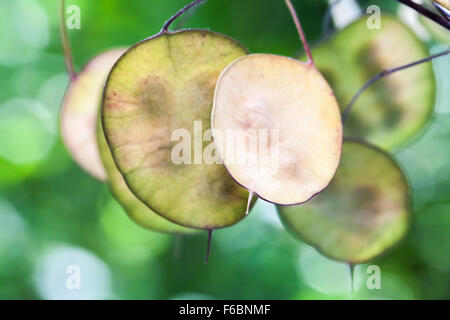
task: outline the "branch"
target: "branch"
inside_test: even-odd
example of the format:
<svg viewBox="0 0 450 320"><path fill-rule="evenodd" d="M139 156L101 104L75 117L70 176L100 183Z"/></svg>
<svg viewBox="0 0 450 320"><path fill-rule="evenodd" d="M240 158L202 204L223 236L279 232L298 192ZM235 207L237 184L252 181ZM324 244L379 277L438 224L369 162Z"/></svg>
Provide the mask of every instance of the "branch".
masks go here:
<svg viewBox="0 0 450 320"><path fill-rule="evenodd" d="M202 3L203 2L207 0L196 0L186 6L176 13L170 18L166 22L163 26L160 33L167 32L170 26L176 19L187 11L191 8Z"/></svg>
<svg viewBox="0 0 450 320"><path fill-rule="evenodd" d="M346 119L348 118L349 114L358 98L360 97L362 93L374 83L380 79L388 76L396 72L427 62L439 57L444 56L450 53L450 49L442 52L438 53L417 61L401 66L392 69L384 70L373 77L366 82L357 92L353 97L350 102L345 109L342 115L342 123L345 123Z"/></svg>
<svg viewBox="0 0 450 320"><path fill-rule="evenodd" d="M60 0L60 18L59 25L60 33L65 60L66 68L70 78L73 81L76 77L76 72L75 72L73 59L71 47L67 31L65 24L65 0Z"/></svg>
<svg viewBox="0 0 450 320"><path fill-rule="evenodd" d="M407 6L408 6L416 11L420 14L439 24L448 30L450 30L450 21L445 18L442 16L416 3L411 0L395 0Z"/></svg>
<svg viewBox="0 0 450 320"><path fill-rule="evenodd" d="M291 0L285 0L285 2L292 16L295 25L308 58L308 63L312 65L314 65L314 63L312 55L308 44L299 19L294 7L293 6Z"/></svg>

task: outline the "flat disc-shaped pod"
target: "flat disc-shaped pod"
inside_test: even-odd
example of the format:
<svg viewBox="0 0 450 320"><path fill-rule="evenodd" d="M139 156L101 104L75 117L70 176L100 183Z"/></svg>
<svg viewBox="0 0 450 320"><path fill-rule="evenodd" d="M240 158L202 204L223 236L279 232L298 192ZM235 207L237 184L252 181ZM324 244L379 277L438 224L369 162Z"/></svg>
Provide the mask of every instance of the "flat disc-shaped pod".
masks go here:
<svg viewBox="0 0 450 320"><path fill-rule="evenodd" d="M101 161L98 149L96 135L96 124L104 86L107 76L112 67L117 60L125 51L125 49L113 49L97 56L89 62L86 66L71 82L69 86L64 99L60 116L60 124L62 136L64 142L74 160L86 171L96 178L102 181L106 181L106 174Z"/></svg>
<svg viewBox="0 0 450 320"><path fill-rule="evenodd" d="M140 42L125 53L112 70L105 86L102 114L105 136L117 165L132 192L152 210L169 220L185 226L202 229L213 229L229 226L241 220L245 215L247 198L245 190L233 181L221 164L211 163L215 156L202 156L213 153L214 146L209 129L214 90L218 77L223 69L236 58L247 54L247 50L237 42L223 35L203 30L184 30L171 33L167 32Z"/></svg>
<svg viewBox="0 0 450 320"><path fill-rule="evenodd" d="M342 142L342 124L338 106L331 89L326 81L313 65L282 56L263 54L254 54L236 60L223 72L217 84L212 117L213 136L220 154L231 176L240 184L267 201L285 205L305 202L327 186L335 173L339 162Z"/></svg>
<svg viewBox="0 0 450 320"><path fill-rule="evenodd" d="M187 228L173 223L156 214L137 198L129 189L123 177L117 168L105 138L100 121L98 121L97 132L97 136L100 155L107 174L109 188L114 197L121 205L130 218L136 223L143 227L154 231L175 234L187 234L195 232L197 230Z"/></svg>
<svg viewBox="0 0 450 320"><path fill-rule="evenodd" d="M372 77L384 70L400 66L426 57L430 55L426 47L411 30L394 17L387 15L381 15L380 29L368 29L366 17L358 20L339 32L331 39L312 51L318 68L329 82L343 111L357 91ZM346 122L344 135L361 137L378 146L389 150L410 140L427 122L432 114L435 102L436 91L435 78L431 63L425 63L397 72L379 80L370 86L357 100Z"/></svg>
<svg viewBox="0 0 450 320"><path fill-rule="evenodd" d="M335 177L327 188L308 203L302 205L285 207L278 206L279 216L287 229L294 235L314 247L328 257L353 264L364 263L385 252L399 242L404 236L410 226L410 200L409 185L403 172L394 160L386 153L377 148L363 142L355 140L344 140L341 163Z"/></svg>

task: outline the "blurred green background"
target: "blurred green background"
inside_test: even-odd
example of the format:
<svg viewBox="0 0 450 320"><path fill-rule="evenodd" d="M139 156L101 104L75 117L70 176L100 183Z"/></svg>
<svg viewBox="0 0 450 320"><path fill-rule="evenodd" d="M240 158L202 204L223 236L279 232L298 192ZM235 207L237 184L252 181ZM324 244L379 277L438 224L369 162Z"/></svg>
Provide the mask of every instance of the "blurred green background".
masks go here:
<svg viewBox="0 0 450 320"><path fill-rule="evenodd" d="M405 168L412 184L414 201L414 222L408 237L390 253L372 262L382 268L381 290L366 289L367 265L357 266L355 274L356 293L351 294L348 266L321 257L314 249L293 239L282 227L272 205L260 202L249 217L231 228L215 231L210 263L205 266L206 232L182 238L150 232L132 223L111 196L106 186L87 175L72 160L62 143L58 126L58 114L61 101L68 83L58 30L58 0L0 0L0 298L5 299L204 299L352 299L449 299L450 292L450 56L433 62L438 82L438 95L436 111L432 121L418 137L406 147L396 151L395 156ZM69 30L76 65L78 69L98 53L117 46L127 46L158 32L165 20L189 1L185 0L70 0L66 5L77 4L81 9L81 30ZM264 52L294 56L301 50L297 35L283 0L209 0L186 22L186 27L207 28L230 35L243 43L253 52ZM328 1L298 0L294 2L311 44L321 42L322 22ZM81 272L81 290L68 290L66 284L69 265L79 265ZM361 1L359 5L377 4L390 11L397 10L394 1ZM447 46L430 39L430 52L438 52Z"/></svg>

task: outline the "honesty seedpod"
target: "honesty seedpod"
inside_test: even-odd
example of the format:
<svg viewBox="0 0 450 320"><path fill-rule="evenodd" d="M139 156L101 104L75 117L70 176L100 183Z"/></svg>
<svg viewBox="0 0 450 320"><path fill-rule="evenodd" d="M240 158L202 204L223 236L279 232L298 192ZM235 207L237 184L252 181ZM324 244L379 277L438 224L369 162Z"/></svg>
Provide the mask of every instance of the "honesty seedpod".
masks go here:
<svg viewBox="0 0 450 320"><path fill-rule="evenodd" d="M113 49L97 56L89 62L86 66L70 83L63 101L60 117L60 125L62 138L69 152L78 165L90 174L101 181L105 181L107 177L99 154L96 136L96 123L102 96L102 92L107 76L113 65L117 60L125 51L125 49Z"/></svg>
<svg viewBox="0 0 450 320"><path fill-rule="evenodd" d="M176 224L172 223L156 214L145 205L138 199L137 199L129 189L121 174L118 170L115 164L108 146L106 142L100 121L98 121L97 132L97 136L100 155L107 174L109 188L116 199L121 205L131 219L142 227L155 231L167 233L184 234L195 232L195 230L183 227Z"/></svg>
<svg viewBox="0 0 450 320"><path fill-rule="evenodd" d="M410 196L408 182L402 170L388 154L364 142L356 140L344 140L341 163L334 179L324 191L306 204L286 207L278 206L279 215L286 228L295 236L313 246L323 254L334 259L354 264L364 263L385 252L396 244L403 238L409 227L410 221Z"/></svg>
<svg viewBox="0 0 450 320"><path fill-rule="evenodd" d="M203 145L210 144L203 141L189 141L188 148L178 153L174 147L182 143L176 133L182 132L194 138L194 122L200 121L204 130L210 128L210 118L215 85L222 70L233 60L247 54L247 50L240 44L221 34L203 30L184 30L173 32L165 30L159 34L136 44L121 57L112 70L106 83L102 111L102 119L105 136L116 164L133 194L155 212L165 218L183 226L209 230L229 226L239 221L244 217L247 202L245 190L233 181L222 165L201 163L179 163L173 160L173 156L186 158L186 153L194 149L194 144L199 143Z"/></svg>
<svg viewBox="0 0 450 320"><path fill-rule="evenodd" d="M381 15L381 28L368 30L365 18L360 19L339 32L331 39L322 45L312 50L316 65L333 87L337 99L341 108L345 108L357 91L373 76L382 71L430 56L428 50L412 31L394 17L387 15ZM362 137L374 144L388 150L399 146L411 139L427 122L432 114L435 102L436 91L435 78L431 63L425 63L391 75L372 84L359 98L346 122L344 134L351 136Z"/></svg>
<svg viewBox="0 0 450 320"><path fill-rule="evenodd" d="M340 157L342 141L342 125L338 106L332 90L326 81L312 64L281 56L265 54L256 54L243 57L235 61L223 71L217 84L212 115L213 136L220 154L231 176L240 184L267 201L285 205L303 203L324 189L329 183L337 169Z"/></svg>

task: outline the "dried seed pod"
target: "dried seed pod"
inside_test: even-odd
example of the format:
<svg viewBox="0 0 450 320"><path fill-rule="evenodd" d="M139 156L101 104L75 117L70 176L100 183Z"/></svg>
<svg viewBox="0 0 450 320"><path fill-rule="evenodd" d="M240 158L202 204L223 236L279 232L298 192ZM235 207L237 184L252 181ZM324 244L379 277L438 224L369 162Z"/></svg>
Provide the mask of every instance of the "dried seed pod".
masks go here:
<svg viewBox="0 0 450 320"><path fill-rule="evenodd" d="M186 30L171 32L165 31L141 42L129 49L116 64L110 74L105 87L102 111L102 119L105 136L117 165L131 191L144 203L155 212L167 219L184 226L203 229L213 229L229 226L239 221L245 216L246 200L246 192L230 178L222 164L209 164L202 161L203 147L212 143L203 138L203 131L194 129L196 121L201 124L203 130L209 129L214 90L218 76L227 65L237 58L247 54L247 50L234 40L220 34L203 30ZM177 147L180 143L187 147L180 151ZM177 155L186 161L178 161ZM183 141L179 143L180 133Z"/></svg>
<svg viewBox="0 0 450 320"><path fill-rule="evenodd" d="M161 217L155 213L139 200L129 189L121 174L118 170L105 139L100 121L98 121L97 132L98 145L102 161L107 174L108 185L113 195L123 208L131 219L139 225L143 227L154 231L175 234L187 234L195 232L196 230L180 226L169 221Z"/></svg>
<svg viewBox="0 0 450 320"><path fill-rule="evenodd" d="M235 61L224 70L217 84L212 117L212 123L214 139L226 167L235 180L251 192L268 201L279 204L288 205L305 202L325 188L331 180L339 164L342 141L342 125L338 106L332 90L326 81L312 64L281 56L265 54L255 54L243 57Z"/></svg>
<svg viewBox="0 0 450 320"><path fill-rule="evenodd" d="M108 74L116 60L125 52L125 49L114 49L99 55L92 59L80 73L76 75L69 85L62 106L60 117L60 125L62 137L65 144L71 155L78 165L94 177L102 181L106 181L106 173L103 167L99 154L96 136L96 128L97 118L101 101L103 88Z"/></svg>
<svg viewBox="0 0 450 320"><path fill-rule="evenodd" d="M359 140L344 140L342 158L341 163L334 179L324 191L306 204L295 206L278 207L279 216L287 229L295 236L313 246L322 253L330 258L349 263L353 265L369 261L390 249L404 237L410 225L410 214L411 210L409 184L403 172L390 155L379 149Z"/></svg>
<svg viewBox="0 0 450 320"><path fill-rule="evenodd" d="M357 91L373 76L382 71L400 66L429 56L429 50L415 34L395 17L388 15L381 15L381 29L367 29L365 18L358 20L342 30L327 42L313 49L316 65L330 83L341 108L345 108ZM436 93L435 77L431 63L427 63L390 75L372 84L357 100L345 124L344 135L360 137L388 151L409 141L423 128L430 118L434 109Z"/></svg>

